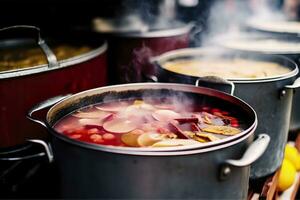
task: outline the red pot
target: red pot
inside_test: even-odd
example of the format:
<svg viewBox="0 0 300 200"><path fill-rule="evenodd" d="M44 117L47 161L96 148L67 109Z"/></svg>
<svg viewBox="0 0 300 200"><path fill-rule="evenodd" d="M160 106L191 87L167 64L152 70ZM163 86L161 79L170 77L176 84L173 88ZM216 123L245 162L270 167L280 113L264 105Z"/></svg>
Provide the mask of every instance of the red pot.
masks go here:
<svg viewBox="0 0 300 200"><path fill-rule="evenodd" d="M107 43L101 42L94 47L91 51L65 60L57 61L55 56L43 40L39 36L38 43L47 57L48 65L41 65L30 68L0 72L0 94L1 98L0 103L0 148L13 146L24 143L28 138L44 138L47 134L40 127L31 123L26 117L26 112L34 105L42 100L46 99L55 95L60 95L70 93L75 93L92 88L106 85L107 83L106 69L107 71L106 56ZM22 45L23 40L16 39L12 44ZM22 26L21 28L31 29L39 32L38 28L26 26ZM8 43L6 40L2 43Z"/></svg>
<svg viewBox="0 0 300 200"><path fill-rule="evenodd" d="M169 28L151 29L145 32L141 31L132 31L112 30L112 32L101 32L101 30L95 30L104 35L105 39L107 39L109 44L108 54L109 70L109 82L112 84L120 83L139 82L146 80L143 74L150 74L155 75L155 67L149 62L149 58L156 56L168 51L188 47L190 40L190 32L193 27L193 24L188 24L174 23L177 25Z"/></svg>

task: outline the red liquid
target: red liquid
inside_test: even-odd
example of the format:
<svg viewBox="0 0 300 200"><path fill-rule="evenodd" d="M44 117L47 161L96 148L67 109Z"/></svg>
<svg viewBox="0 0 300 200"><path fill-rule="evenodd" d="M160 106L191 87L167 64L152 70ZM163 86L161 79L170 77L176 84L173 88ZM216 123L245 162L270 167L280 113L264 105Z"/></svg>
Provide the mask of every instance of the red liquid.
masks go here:
<svg viewBox="0 0 300 200"><path fill-rule="evenodd" d="M208 106L197 106L178 102L175 104L168 100L163 102L159 99L147 99L145 100L131 100L97 104L77 111L68 115L61 120L54 126L55 130L73 139L90 143L105 145L120 146L145 147L150 145L161 137L165 139L192 139L187 134L188 132L197 133L195 132L208 133L202 129L212 126L233 127L237 128L241 133L240 123L238 119L230 115L230 112L222 110L219 108L212 108ZM139 136L143 135L141 134L155 136L150 142ZM223 134L217 134L209 132L210 135L215 135L220 139L227 137ZM124 140L124 134L131 134L129 139Z"/></svg>

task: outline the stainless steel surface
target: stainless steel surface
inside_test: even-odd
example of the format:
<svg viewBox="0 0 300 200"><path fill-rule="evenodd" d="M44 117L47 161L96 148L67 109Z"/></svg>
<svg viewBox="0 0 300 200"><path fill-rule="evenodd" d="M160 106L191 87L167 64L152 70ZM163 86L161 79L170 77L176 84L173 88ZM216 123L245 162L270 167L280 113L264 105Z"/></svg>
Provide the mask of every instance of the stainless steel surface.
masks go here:
<svg viewBox="0 0 300 200"><path fill-rule="evenodd" d="M292 89L296 89L300 88L300 77L296 79L292 85L286 85L285 88Z"/></svg>
<svg viewBox="0 0 300 200"><path fill-rule="evenodd" d="M281 76L277 76L257 79L237 79L231 80L235 85L235 95L241 98L250 104L255 110L257 112L259 124L258 123L257 133L267 133L271 138L270 144L263 156L254 163L251 168L251 179L260 178L272 174L280 167L284 153L284 148L287 141L293 96L293 90L285 88L288 85L293 85L299 70L296 64L288 58L281 56L262 54L255 54L247 53L247 54L231 52L221 52L207 51L204 49L184 49L186 50L181 50L170 52L158 57L154 60L157 64L159 71L158 81L169 82L186 83L194 85L199 78L195 76L189 76L176 73L163 69L162 65L165 61L180 58L192 58L190 59L200 58L203 56L214 56L217 58L227 55L237 56L251 59L275 62L287 67L292 71ZM218 88L222 91L225 91L224 86L203 81L206 87Z"/></svg>
<svg viewBox="0 0 300 200"><path fill-rule="evenodd" d="M0 32L12 30L17 29L27 29L32 30L36 32L37 38L35 38L39 46L42 50L42 51L45 55L48 63L48 67L50 68L54 67L58 67L59 65L59 64L55 55L49 47L45 42L43 38L41 36L40 30L38 27L26 25L17 25L15 26L6 27L1 29L0 28Z"/></svg>
<svg viewBox="0 0 300 200"><path fill-rule="evenodd" d="M180 84L166 84L145 83L141 84L131 84L98 88L79 93L67 98L53 106L47 113L46 124L52 136L51 143L61 182L61 193L64 198L100 198L107 199L111 198L126 199L132 198L137 199L204 199L246 199L247 197L250 166L233 167L225 180L220 180L221 167L226 164L226 160L233 160L241 158L245 149L247 149L253 140L253 135L257 125L255 112L244 102L225 93L205 88ZM230 108L240 108L244 113L248 128L245 133L231 140L211 146L200 146L196 148L160 150L146 150L131 148L114 147L85 143L70 139L55 131L53 127L57 120L77 108L96 103L105 99L119 99L126 90L136 95L149 90L151 96L157 96L156 91L162 93L165 89L177 92L193 93L193 98L211 98L220 98L220 103L230 102ZM128 92L124 95L128 98ZM265 144L259 142L260 146Z"/></svg>
<svg viewBox="0 0 300 200"><path fill-rule="evenodd" d="M100 46L86 53L67 59L59 61L57 65L52 64L51 68L48 64L35 66L33 67L22 69L13 70L0 72L0 79L4 79L18 77L23 76L40 73L54 70L58 70L65 67L69 67L74 65L77 64L82 63L98 56L105 52L107 49L107 43L105 42ZM47 49L45 46L47 44L43 42L42 43L43 48ZM49 59L53 60L53 56L50 56ZM48 50L50 50L49 46Z"/></svg>
<svg viewBox="0 0 300 200"><path fill-rule="evenodd" d="M44 149L49 162L49 163L53 162L53 154L51 146L45 142L46 141L35 139L31 139L33 140L29 140L30 142L35 143L41 145Z"/></svg>
<svg viewBox="0 0 300 200"><path fill-rule="evenodd" d="M47 127L46 123L42 120L37 119L33 117L33 113L37 112L38 111L42 110L55 104L72 95L70 94L66 95L63 95L51 98L37 104L29 110L27 114L27 118L30 119L30 120L40 124L41 125L45 127Z"/></svg>
<svg viewBox="0 0 300 200"><path fill-rule="evenodd" d="M243 155L243 157L242 158L238 160L234 160L230 159L225 161L226 163L227 164L231 166L240 167L248 166L252 164L258 159L260 158L265 151L268 146L270 141L270 137L266 134L260 134L256 140L250 145Z"/></svg>
<svg viewBox="0 0 300 200"><path fill-rule="evenodd" d="M220 77L214 76L206 76L204 77L198 78L195 83L195 84L197 87L200 86L200 81L203 81L211 83L220 84L225 84L230 86L230 95L234 95L235 86L233 82L227 80Z"/></svg>

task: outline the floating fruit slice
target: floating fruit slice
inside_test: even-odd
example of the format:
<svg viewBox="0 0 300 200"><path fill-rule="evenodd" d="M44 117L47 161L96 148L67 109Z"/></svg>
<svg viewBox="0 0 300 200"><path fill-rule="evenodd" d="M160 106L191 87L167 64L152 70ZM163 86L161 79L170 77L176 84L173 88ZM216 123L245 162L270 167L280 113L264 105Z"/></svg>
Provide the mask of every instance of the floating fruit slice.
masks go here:
<svg viewBox="0 0 300 200"><path fill-rule="evenodd" d="M155 110L155 107L149 104L148 104L141 100L135 100L132 106L134 106L140 109L149 110Z"/></svg>
<svg viewBox="0 0 300 200"><path fill-rule="evenodd" d="M142 147L145 147L153 145L155 143L160 141L164 139L163 135L156 133L145 133L141 135L140 135L137 140L138 145Z"/></svg>
<svg viewBox="0 0 300 200"><path fill-rule="evenodd" d="M189 139L189 136L187 135L186 134L184 131L182 131L178 125L178 122L174 120L170 122L169 125L171 128L171 129L175 130L172 132L176 132L174 133L179 137L177 138L185 139Z"/></svg>
<svg viewBox="0 0 300 200"><path fill-rule="evenodd" d="M167 147L182 146L191 145L200 144L200 143L194 140L188 139L166 139L168 140L164 140L157 142L152 145L152 147Z"/></svg>
<svg viewBox="0 0 300 200"><path fill-rule="evenodd" d="M163 110L174 110L175 108L175 106L171 104L158 104L153 106L155 107L155 108Z"/></svg>
<svg viewBox="0 0 300 200"><path fill-rule="evenodd" d="M112 113L96 110L94 111L87 112L77 111L77 112L72 114L72 116L79 118L92 119L101 119L99 120L109 117L111 114L112 116Z"/></svg>
<svg viewBox="0 0 300 200"><path fill-rule="evenodd" d="M82 118L83 119L79 119L78 122L83 125L89 125L98 126L102 126L102 120L96 119Z"/></svg>
<svg viewBox="0 0 300 200"><path fill-rule="evenodd" d="M121 140L125 145L133 147L139 147L139 145L137 141L138 137L144 133L142 130L135 129L137 130L134 130L128 133L126 133L121 136Z"/></svg>
<svg viewBox="0 0 300 200"><path fill-rule="evenodd" d="M153 118L157 120L158 121L163 121L167 122L177 118L181 118L181 115L179 113L169 110L158 110L152 113Z"/></svg>
<svg viewBox="0 0 300 200"><path fill-rule="evenodd" d="M197 132L194 137L194 139L200 142L209 142L213 141L220 140L219 138L210 134L200 133L202 132Z"/></svg>
<svg viewBox="0 0 300 200"><path fill-rule="evenodd" d="M199 121L197 117L188 117L184 118L176 118L175 120L179 122L180 123L198 123Z"/></svg>
<svg viewBox="0 0 300 200"><path fill-rule="evenodd" d="M203 122L207 124L212 124L212 123L211 119L207 116L204 116Z"/></svg>
<svg viewBox="0 0 300 200"><path fill-rule="evenodd" d="M105 112L119 112L126 108L128 105L128 103L126 102L119 102L116 104L105 104L96 106L97 109Z"/></svg>
<svg viewBox="0 0 300 200"><path fill-rule="evenodd" d="M240 129L228 126L221 126L213 125L209 125L201 129L203 130L203 131L216 134L227 135L235 135L241 132L241 130Z"/></svg>
<svg viewBox="0 0 300 200"><path fill-rule="evenodd" d="M137 128L137 124L129 120L128 120L121 118L116 118L118 119L109 120L111 121L106 121L103 125L104 130L109 132L116 133L126 133L131 131Z"/></svg>

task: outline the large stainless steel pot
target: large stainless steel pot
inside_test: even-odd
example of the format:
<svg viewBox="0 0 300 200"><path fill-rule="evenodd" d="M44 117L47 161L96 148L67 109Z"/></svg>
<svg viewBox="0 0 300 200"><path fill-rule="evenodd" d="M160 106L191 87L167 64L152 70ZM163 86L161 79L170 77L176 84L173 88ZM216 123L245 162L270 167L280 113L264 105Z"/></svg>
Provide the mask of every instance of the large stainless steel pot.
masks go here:
<svg viewBox="0 0 300 200"><path fill-rule="evenodd" d="M8 51L14 49L27 46L34 47L39 45L46 56L48 64L35 66L28 68L5 71L0 72L0 94L1 98L0 103L0 144L1 152L5 152L7 147L10 147L25 143L26 139L31 138L37 138L46 137L46 132L42 129L27 121L25 116L28 109L43 99L58 95L77 92L92 88L106 85L106 54L107 44L101 41L96 44L92 44L93 49L86 53L65 60L57 61L55 56L46 43L41 37L39 29L31 26L15 26L0 30L2 36L2 32L18 34L19 38L0 40L0 49ZM24 32L32 38L24 38L19 32ZM64 45L71 38L66 38L62 42ZM80 45L89 45L91 44L80 41ZM74 40L75 44L79 40Z"/></svg>
<svg viewBox="0 0 300 200"><path fill-rule="evenodd" d="M159 70L158 77L152 77L155 81L185 83L196 85L195 84L213 88L229 92L246 101L254 108L258 115L258 120L259 122L257 132L266 132L271 138L270 144L264 155L256 162L252 165L251 178L260 178L271 174L277 170L281 164L283 158L284 148L287 140L290 118L293 93L293 89L300 87L299 80L295 83L296 76L298 72L298 68L296 64L287 58L269 55L233 53L226 54L218 54L216 50L194 49L183 49L185 50L180 50L169 52L153 59L153 62L156 62ZM225 80L221 78L198 77L175 73L167 70L162 67L164 62L182 58L189 59L200 59L206 56L215 57L215 59L223 57L232 58L239 57L280 63L284 66L289 68L291 72L281 76L271 78L253 79L235 79Z"/></svg>
<svg viewBox="0 0 300 200"><path fill-rule="evenodd" d="M285 39L289 41L292 41L299 44L300 45L299 33L300 33L299 23L298 21L276 20L261 20L263 21L255 20L249 20L245 25L247 30L251 32L259 33L263 33L267 37L273 38L275 37ZM300 130L300 92L296 92L294 96L294 98L292 106L292 110L290 127L290 131L294 132ZM294 51L293 53L289 52L284 53L284 54L292 59L299 65L300 61L299 62L300 56L300 51L296 52Z"/></svg>
<svg viewBox="0 0 300 200"><path fill-rule="evenodd" d="M293 60L299 67L300 59L300 40L299 36L289 34L281 33L282 34L276 33L277 34L271 33L259 34L246 34L242 36L230 38L223 38L218 40L217 44L223 47L232 51L240 51L246 53L262 53L276 55L282 55L287 57ZM299 106L300 98L300 92L296 92L293 98L291 120L289 129L292 133L300 130L300 104ZM287 42L294 45L297 44L299 45L293 47L287 48L282 47L283 44L280 45L280 42ZM266 47L255 47L255 43L260 43L260 41L264 41L268 42L264 45L269 45ZM241 47L240 45L244 41L249 43L249 46ZM278 41L278 44L272 44L272 41ZM298 73L297 78L300 74ZM236 42L238 45L235 45Z"/></svg>
<svg viewBox="0 0 300 200"><path fill-rule="evenodd" d="M120 28L117 26L112 26L109 30L103 29L101 25L96 25L94 30L108 40L109 47L108 51L109 75L109 83L112 84L136 82L140 82L145 80L141 71L148 71L148 74L155 74L154 68L149 61L150 57L159 55L168 51L188 47L190 40L190 32L193 27L193 24L187 24L176 22L165 22L164 25L156 26L151 26L144 30L142 25L137 27L131 27L130 24L126 27Z"/></svg>
<svg viewBox="0 0 300 200"><path fill-rule="evenodd" d="M61 195L68 198L89 198L148 199L152 198L161 199L169 198L174 199L192 198L219 199L246 199L248 190L249 172L249 165L255 161L265 150L270 138L264 134L260 135L256 141L252 143L257 121L255 112L252 108L242 101L225 93L205 88L179 84L165 84L145 83L143 84L132 84L104 87L82 92L64 99L57 97L37 105L29 111L28 117L48 129L52 137L51 144L53 154L44 142L34 140L30 142L38 142L46 147L49 160L55 159L58 167L61 180ZM189 98L203 102L214 102L216 106L225 106L229 109L235 109L245 121L247 127L239 137L224 141L216 145L186 147L156 148L115 147L91 144L71 139L55 131L52 127L56 122L69 113L79 108L101 102L105 99L115 100L131 98L139 98L145 94L149 97L165 97L171 95L185 95ZM32 116L34 113L52 105L47 114L46 120L40 120Z"/></svg>

